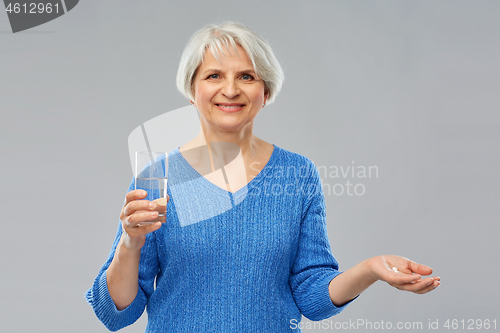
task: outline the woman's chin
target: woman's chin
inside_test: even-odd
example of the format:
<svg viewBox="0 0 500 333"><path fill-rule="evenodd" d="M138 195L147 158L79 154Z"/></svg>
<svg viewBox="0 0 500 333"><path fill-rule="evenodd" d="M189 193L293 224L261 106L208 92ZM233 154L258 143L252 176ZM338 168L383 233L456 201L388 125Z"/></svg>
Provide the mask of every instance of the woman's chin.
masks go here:
<svg viewBox="0 0 500 333"><path fill-rule="evenodd" d="M227 121L223 122L218 122L210 125L212 126L212 127L217 129L218 130L228 132L237 132L241 130L245 125L245 124L241 122L230 121Z"/></svg>

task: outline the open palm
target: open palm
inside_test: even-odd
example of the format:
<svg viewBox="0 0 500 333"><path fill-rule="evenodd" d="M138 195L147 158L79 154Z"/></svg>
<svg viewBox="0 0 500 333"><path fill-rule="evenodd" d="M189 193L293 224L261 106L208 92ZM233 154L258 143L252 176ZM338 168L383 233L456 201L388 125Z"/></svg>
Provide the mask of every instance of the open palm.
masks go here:
<svg viewBox="0 0 500 333"><path fill-rule="evenodd" d="M416 263L404 257L393 255L384 255L370 258L368 264L375 278L386 282L397 289L413 292L419 294L423 294L431 291L440 285L440 277L434 277L422 278L422 275L428 275L432 274L432 270L430 267Z"/></svg>

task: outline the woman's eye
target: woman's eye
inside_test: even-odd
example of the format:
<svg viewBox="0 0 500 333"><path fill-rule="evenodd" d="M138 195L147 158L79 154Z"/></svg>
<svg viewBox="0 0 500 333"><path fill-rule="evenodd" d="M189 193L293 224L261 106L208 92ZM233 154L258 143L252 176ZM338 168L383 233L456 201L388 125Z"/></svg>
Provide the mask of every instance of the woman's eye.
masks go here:
<svg viewBox="0 0 500 333"><path fill-rule="evenodd" d="M219 75L217 74L212 74L208 76L208 79L218 79L219 77Z"/></svg>
<svg viewBox="0 0 500 333"><path fill-rule="evenodd" d="M242 74L242 79L245 80L253 80L254 78L253 76L248 74L244 74L243 76Z"/></svg>

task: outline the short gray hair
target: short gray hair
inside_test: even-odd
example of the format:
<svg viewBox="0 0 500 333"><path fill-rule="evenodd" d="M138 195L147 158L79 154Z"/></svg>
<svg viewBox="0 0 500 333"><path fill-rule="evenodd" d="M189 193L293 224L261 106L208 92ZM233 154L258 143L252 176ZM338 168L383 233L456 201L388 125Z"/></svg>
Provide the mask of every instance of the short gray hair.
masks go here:
<svg viewBox="0 0 500 333"><path fill-rule="evenodd" d="M223 54L222 46L229 47L230 44L236 51L236 44L240 45L246 52L253 66L256 73L265 83L265 93L268 94L267 104L272 103L280 90L284 79L283 71L269 43L246 26L235 22L228 21L218 25L214 24L210 24L197 31L191 38L184 50L181 58L177 74L176 81L177 87L181 93L189 99L194 100L193 91L193 81L196 75L197 70L203 61L207 49L210 49L216 59Z"/></svg>

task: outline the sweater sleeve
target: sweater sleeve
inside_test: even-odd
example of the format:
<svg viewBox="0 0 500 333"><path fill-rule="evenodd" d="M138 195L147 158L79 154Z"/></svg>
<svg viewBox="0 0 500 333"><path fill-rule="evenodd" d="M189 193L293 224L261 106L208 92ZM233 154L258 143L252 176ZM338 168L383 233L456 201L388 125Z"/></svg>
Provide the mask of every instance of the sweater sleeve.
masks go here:
<svg viewBox="0 0 500 333"><path fill-rule="evenodd" d="M122 227L120 221L116 236L106 262L101 268L92 286L86 293L86 298L88 302L92 307L99 320L111 331L115 331L132 324L142 315L149 299L154 290L154 283L158 268L158 260L154 233L147 234L145 243L141 250L139 270L138 289L137 296L129 306L121 311L116 308L115 304L110 295L107 284L106 275L109 266L113 260L116 248L120 240L122 233ZM129 186L129 191L134 189L134 182Z"/></svg>
<svg viewBox="0 0 500 333"><path fill-rule="evenodd" d="M317 321L328 318L341 312L350 302L338 307L334 305L329 296L329 284L331 280L340 274L338 263L332 254L328 237L326 225L326 209L324 196L318 172L311 161L311 180L306 187L306 199L304 204L298 244L298 248L289 281L294 299L301 313L310 320Z"/></svg>

